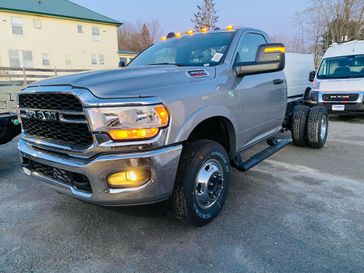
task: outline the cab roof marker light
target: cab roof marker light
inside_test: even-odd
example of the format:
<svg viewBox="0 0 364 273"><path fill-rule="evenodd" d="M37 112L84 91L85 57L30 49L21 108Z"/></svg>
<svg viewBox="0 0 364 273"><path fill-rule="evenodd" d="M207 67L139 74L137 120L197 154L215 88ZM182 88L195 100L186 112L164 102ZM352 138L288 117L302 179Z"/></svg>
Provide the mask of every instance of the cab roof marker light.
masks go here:
<svg viewBox="0 0 364 273"><path fill-rule="evenodd" d="M233 25L228 25L226 28L227 32L228 31L234 30L234 29Z"/></svg>
<svg viewBox="0 0 364 273"><path fill-rule="evenodd" d="M178 32L175 34L175 38L179 38L183 35L179 32Z"/></svg>
<svg viewBox="0 0 364 273"><path fill-rule="evenodd" d="M193 35L195 33L194 30L190 30L185 33L188 35Z"/></svg>
<svg viewBox="0 0 364 273"><path fill-rule="evenodd" d="M209 28L207 27L203 27L203 29L202 27L200 31L203 33L205 33L209 31Z"/></svg>
<svg viewBox="0 0 364 273"><path fill-rule="evenodd" d="M162 41L166 41L167 39L167 37L165 36L161 38Z"/></svg>

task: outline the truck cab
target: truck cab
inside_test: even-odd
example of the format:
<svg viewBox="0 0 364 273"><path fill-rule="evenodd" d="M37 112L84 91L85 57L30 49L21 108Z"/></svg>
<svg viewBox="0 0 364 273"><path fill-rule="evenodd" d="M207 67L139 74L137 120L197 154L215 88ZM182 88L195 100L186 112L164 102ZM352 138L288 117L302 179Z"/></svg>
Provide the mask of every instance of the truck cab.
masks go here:
<svg viewBox="0 0 364 273"><path fill-rule="evenodd" d="M183 34L172 33L140 54L125 68L106 71L96 71L49 79L30 85L19 94L19 116L22 122L23 134L18 145L25 173L39 178L47 185L60 192L88 202L106 206L135 205L153 203L169 199L176 216L180 219L195 225L207 224L218 215L227 196L231 166L244 172L287 145L291 141L276 139L280 132L286 129L291 130L295 145L322 148L326 140L328 122L326 109L318 107L312 109L302 105L287 113L287 83L284 71L285 61L285 47L281 44L272 43L265 32L250 28L233 29L229 28L225 30L193 32L189 31ZM240 154L255 145L266 141L270 145L247 161L241 161Z"/></svg>
<svg viewBox="0 0 364 273"><path fill-rule="evenodd" d="M341 44L335 44L330 47L325 54L322 60L314 81L314 88L311 95L311 101L327 108L330 113L342 115L349 114L353 115L360 114L364 114L364 41L355 41Z"/></svg>

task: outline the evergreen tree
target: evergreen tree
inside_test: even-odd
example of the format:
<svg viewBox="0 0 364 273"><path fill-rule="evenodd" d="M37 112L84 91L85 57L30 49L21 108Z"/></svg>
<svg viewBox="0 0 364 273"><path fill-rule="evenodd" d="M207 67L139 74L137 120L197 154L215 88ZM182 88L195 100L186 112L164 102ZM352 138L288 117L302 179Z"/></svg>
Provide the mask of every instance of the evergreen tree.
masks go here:
<svg viewBox="0 0 364 273"><path fill-rule="evenodd" d="M143 24L140 35L141 43L142 47L146 47L150 46L153 42L153 40L151 36L150 31L147 25L145 24Z"/></svg>
<svg viewBox="0 0 364 273"><path fill-rule="evenodd" d="M204 1L202 5L197 5L197 9L198 9L197 13L194 14L194 19L191 20L194 25L194 28L198 31L205 27L210 28L208 29L213 29L217 27L218 18L217 13L215 8L215 4L214 0L202 0Z"/></svg>

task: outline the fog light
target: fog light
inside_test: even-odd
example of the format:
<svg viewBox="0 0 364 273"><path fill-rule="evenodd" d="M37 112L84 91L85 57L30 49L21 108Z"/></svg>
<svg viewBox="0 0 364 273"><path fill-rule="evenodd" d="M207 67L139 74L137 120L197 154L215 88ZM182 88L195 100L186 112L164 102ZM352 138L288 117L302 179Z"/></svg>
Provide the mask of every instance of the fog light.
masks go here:
<svg viewBox="0 0 364 273"><path fill-rule="evenodd" d="M151 176L151 174L149 170L131 170L129 171L121 172L113 174L107 177L107 181L110 187L113 188L131 188L138 187L143 185L148 181L150 180Z"/></svg>

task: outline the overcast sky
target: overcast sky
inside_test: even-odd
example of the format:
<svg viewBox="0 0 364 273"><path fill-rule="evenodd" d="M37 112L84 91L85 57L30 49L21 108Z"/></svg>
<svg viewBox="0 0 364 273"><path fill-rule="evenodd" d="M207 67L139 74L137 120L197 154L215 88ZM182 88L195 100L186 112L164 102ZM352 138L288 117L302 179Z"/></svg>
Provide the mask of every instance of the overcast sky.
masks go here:
<svg viewBox="0 0 364 273"><path fill-rule="evenodd" d="M162 28L166 34L171 31L178 32L186 31L192 27L191 19L196 9L196 5L202 2L202 0L135 0L130 1L116 0L71 0L74 2L112 18L123 22L127 21L131 22L142 21L148 21L152 19L157 19L161 24ZM306 0L216 0L216 7L219 17L219 26L222 27L231 24L238 26L249 26L261 29L271 34L279 34L294 35L296 32L295 23L295 14L305 8Z"/></svg>

